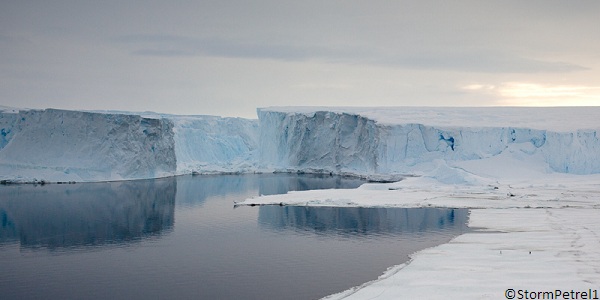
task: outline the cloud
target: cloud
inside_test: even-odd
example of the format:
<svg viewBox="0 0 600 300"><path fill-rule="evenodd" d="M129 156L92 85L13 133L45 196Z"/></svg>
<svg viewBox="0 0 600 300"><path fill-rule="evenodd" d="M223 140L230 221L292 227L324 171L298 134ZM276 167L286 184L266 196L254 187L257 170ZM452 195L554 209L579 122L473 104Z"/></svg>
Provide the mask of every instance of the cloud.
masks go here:
<svg viewBox="0 0 600 300"><path fill-rule="evenodd" d="M587 70L585 67L566 62L547 61L532 59L495 51L449 51L430 49L388 49L384 51L373 48L369 48L354 46L338 47L323 45L317 45L283 44L253 41L239 41L220 38L201 38L172 35L125 35L114 39L118 44L126 46L132 55L165 57L208 56L254 59L266 59L286 61L319 61L328 63L361 64L420 70L448 70L464 72L499 73L560 73Z"/></svg>
<svg viewBox="0 0 600 300"><path fill-rule="evenodd" d="M527 106L589 106L600 105L600 86L568 85L548 85L526 82L506 82L498 85L484 84L470 84L462 87L462 90L488 96L492 95L498 99L498 103L502 105Z"/></svg>
<svg viewBox="0 0 600 300"><path fill-rule="evenodd" d="M512 83L505 83L499 91L501 96L512 98L534 98L557 97L584 97L594 92L598 93L599 87L578 86L566 85L556 85L552 86L529 83L521 83L516 82Z"/></svg>
<svg viewBox="0 0 600 300"><path fill-rule="evenodd" d="M436 70L451 70L467 72L496 73L561 73L588 70L588 68L574 64L565 62L545 61L521 57L520 56L503 53L486 52L482 51L477 52L445 53L441 52L426 54L421 54L410 57L397 56L388 58L388 63L416 69ZM385 59L382 63L386 63Z"/></svg>
<svg viewBox="0 0 600 300"><path fill-rule="evenodd" d="M299 84L294 84L289 87L296 89L311 90L348 90L352 88L352 85L344 83L297 83Z"/></svg>
<svg viewBox="0 0 600 300"><path fill-rule="evenodd" d="M487 91L494 90L496 87L494 85L484 84L470 84L462 87L463 90L472 91Z"/></svg>
<svg viewBox="0 0 600 300"><path fill-rule="evenodd" d="M172 35L130 35L120 37L114 40L120 43L132 46L135 49L130 53L134 55L159 56L211 56L245 58L268 59L291 61L304 61L313 58L332 58L336 53L340 53L346 57L351 56L351 53L343 53L343 50L337 50L313 46L308 46L277 44L268 44L253 42L245 42L235 41L218 38L196 38Z"/></svg>

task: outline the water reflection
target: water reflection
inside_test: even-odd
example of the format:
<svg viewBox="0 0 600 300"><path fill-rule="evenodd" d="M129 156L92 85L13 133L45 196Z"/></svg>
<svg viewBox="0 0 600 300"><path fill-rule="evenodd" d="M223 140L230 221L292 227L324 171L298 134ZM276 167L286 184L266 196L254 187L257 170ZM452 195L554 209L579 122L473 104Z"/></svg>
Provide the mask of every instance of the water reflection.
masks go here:
<svg viewBox="0 0 600 300"><path fill-rule="evenodd" d="M266 174L262 175L188 176L156 180L87 184L34 186L28 185L0 186L0 299L317 299L375 279L389 267L407 261L411 253L446 242L465 230L467 210L303 207L233 207L233 202L262 194L284 193L290 190L355 187L361 184L360 180L326 176L312 176L289 174ZM48 249L52 251L29 251L29 249Z"/></svg>
<svg viewBox="0 0 600 300"><path fill-rule="evenodd" d="M463 231L467 230L468 209L434 208L388 208L324 207L280 206L260 206L259 211L259 224L263 227L276 230L298 230L320 234L329 233L361 235L366 234L388 234L419 233L429 231L442 230Z"/></svg>
<svg viewBox="0 0 600 300"><path fill-rule="evenodd" d="M294 190L333 188L355 188L364 182L357 179L313 175L281 174L256 175L185 176L161 179L118 182L36 186L30 185L18 185L0 186L0 245L20 242L20 247L29 248L67 249L76 247L126 243L168 232L174 227L175 204L186 206L195 206L203 204L212 197L221 197L239 194L240 200L246 197L261 194L265 195L283 193Z"/></svg>
<svg viewBox="0 0 600 300"><path fill-rule="evenodd" d="M357 178L311 174L243 174L241 175L218 175L186 176L178 177L177 182L177 201L178 205L192 206L197 205L201 205L211 197L222 197L225 195L244 195L238 200L243 200L248 191L256 191L252 196L261 195L285 194L289 191L297 191L323 189L340 189L357 188L366 181Z"/></svg>
<svg viewBox="0 0 600 300"><path fill-rule="evenodd" d="M201 176L182 176L177 178L177 205L190 206L203 205L210 197L222 197L226 195L245 193L245 191L255 189L258 184L258 177L250 175L203 175Z"/></svg>
<svg viewBox="0 0 600 300"><path fill-rule="evenodd" d="M357 188L366 181L356 178L348 177L332 176L316 174L296 175L279 176L269 176L260 180L259 191L259 195L267 195L284 194L290 191L298 191L324 189L344 189Z"/></svg>
<svg viewBox="0 0 600 300"><path fill-rule="evenodd" d="M51 249L110 244L136 241L146 237L159 235L171 229L174 223L174 207L176 191L176 178L121 182L39 186L25 185L3 186L0 195L0 245L19 242L21 247L30 248L46 248Z"/></svg>

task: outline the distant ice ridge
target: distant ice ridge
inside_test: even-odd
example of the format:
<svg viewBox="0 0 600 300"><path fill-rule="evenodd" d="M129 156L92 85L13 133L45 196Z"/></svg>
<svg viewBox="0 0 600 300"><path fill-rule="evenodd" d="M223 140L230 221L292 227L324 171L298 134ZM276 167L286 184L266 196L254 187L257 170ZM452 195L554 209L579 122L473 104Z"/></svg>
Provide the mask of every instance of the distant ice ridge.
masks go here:
<svg viewBox="0 0 600 300"><path fill-rule="evenodd" d="M207 116L177 116L148 113L100 112L86 112L51 109L39 110L22 110L5 108L0 111L0 180L21 182L111 181L162 177L194 172L201 173L248 171L255 168L254 160L258 137L256 120Z"/></svg>
<svg viewBox="0 0 600 300"><path fill-rule="evenodd" d="M462 162L488 160L510 156L506 162L516 163L515 168L519 168L521 163L529 164L532 159L546 172L582 174L600 173L600 137L596 134L600 124L600 107L536 108L411 108L407 107L385 108L347 108L277 107L259 109L261 147L260 164L265 168L314 172L350 173L371 176L400 173L407 174L428 175L447 183L468 183L474 175L467 168L463 168ZM497 164L503 169L511 166ZM473 170L478 167L466 164Z"/></svg>

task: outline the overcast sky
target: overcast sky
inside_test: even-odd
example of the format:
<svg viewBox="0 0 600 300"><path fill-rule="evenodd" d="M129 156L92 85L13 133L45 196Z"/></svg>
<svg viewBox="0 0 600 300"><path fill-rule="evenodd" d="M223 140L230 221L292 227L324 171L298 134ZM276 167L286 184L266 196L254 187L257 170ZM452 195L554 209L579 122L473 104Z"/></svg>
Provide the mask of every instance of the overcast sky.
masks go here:
<svg viewBox="0 0 600 300"><path fill-rule="evenodd" d="M223 1L164 1L0 0L0 105L31 108L100 109L147 111L181 114L207 114L256 118L255 107L280 105L371 106L600 105L600 1L325 1Z"/></svg>

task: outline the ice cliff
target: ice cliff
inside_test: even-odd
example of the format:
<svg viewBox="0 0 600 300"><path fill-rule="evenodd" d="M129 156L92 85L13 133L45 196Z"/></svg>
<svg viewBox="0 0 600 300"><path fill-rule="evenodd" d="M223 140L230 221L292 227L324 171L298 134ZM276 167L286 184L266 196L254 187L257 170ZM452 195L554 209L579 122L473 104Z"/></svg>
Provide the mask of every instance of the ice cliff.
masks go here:
<svg viewBox="0 0 600 300"><path fill-rule="evenodd" d="M177 173L182 174L195 172L200 173L224 173L251 172L256 170L256 154L258 146L258 121L240 118L224 118L212 116L169 116L174 123L175 156L177 160Z"/></svg>
<svg viewBox="0 0 600 300"><path fill-rule="evenodd" d="M31 181L36 179L54 181L82 181L115 180L160 177L172 174L176 169L173 136L173 123L164 119L145 118L139 115L113 114L106 114L50 109L44 110L24 110L2 113L0 119L2 138L0 145L0 175L7 177L11 174L16 180Z"/></svg>
<svg viewBox="0 0 600 300"><path fill-rule="evenodd" d="M209 116L177 116L152 113L86 112L51 109L37 110L0 109L0 180L27 182L46 181L103 181L152 178L191 173L223 173L276 171L350 174L375 177L402 174L428 175L447 183L466 181L469 173L485 173L494 168L534 168L543 172L583 174L600 173L600 140L597 134L600 123L600 107L535 108L341 108L277 107L258 110L258 120ZM470 162L494 162L476 166Z"/></svg>
<svg viewBox="0 0 600 300"><path fill-rule="evenodd" d="M276 170L296 170L310 172L350 173L365 175L403 173L413 174L423 169L423 165L437 161L437 165L455 162L487 159L516 149L522 160L540 159L548 172L556 172L580 174L600 173L600 139L596 133L600 125L600 107L566 108L382 108L375 109L355 108L328 108L282 107L259 109L261 144L260 162L262 166Z"/></svg>
<svg viewBox="0 0 600 300"><path fill-rule="evenodd" d="M17 182L108 181L163 177L187 173L235 172L252 168L257 145L257 121L235 118L223 118L211 116L175 116L150 113L87 112L51 109L35 110L2 109L0 113L0 179Z"/></svg>

